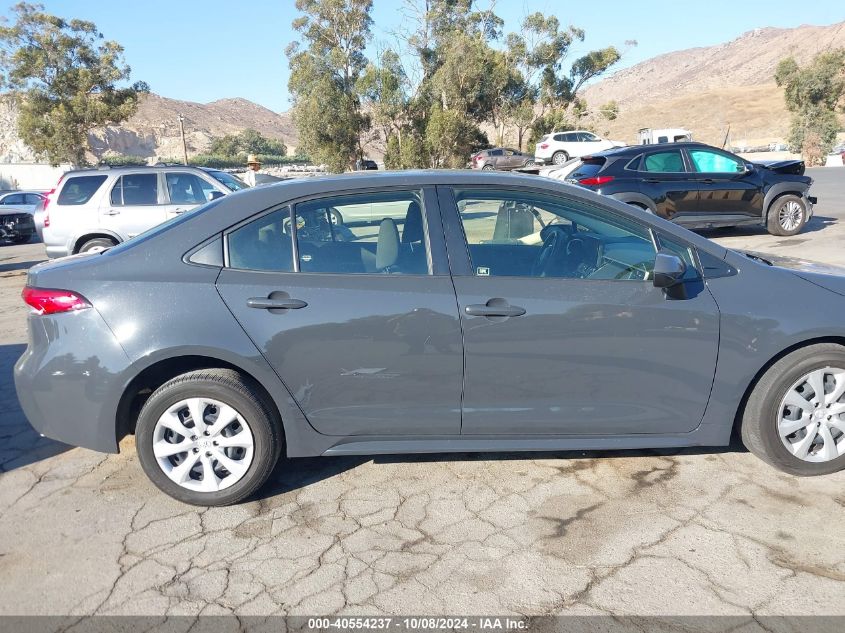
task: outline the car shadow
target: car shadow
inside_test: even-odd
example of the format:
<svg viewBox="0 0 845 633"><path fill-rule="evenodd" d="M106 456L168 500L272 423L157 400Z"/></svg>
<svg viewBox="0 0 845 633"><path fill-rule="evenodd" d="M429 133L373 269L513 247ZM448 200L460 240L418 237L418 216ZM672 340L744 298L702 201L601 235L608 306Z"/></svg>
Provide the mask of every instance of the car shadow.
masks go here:
<svg viewBox="0 0 845 633"><path fill-rule="evenodd" d="M376 464L403 464L490 461L557 460L561 462L560 466L565 468L567 460L600 460L639 457L675 457L689 455L706 455L747 452L738 435L734 433L728 446L708 447L693 447L658 449L595 450L591 451L576 450L568 451L457 453L404 454L392 455L285 458L280 459L269 481L251 497L250 501L262 501L302 489L308 486L344 473L370 461Z"/></svg>
<svg viewBox="0 0 845 633"><path fill-rule="evenodd" d="M770 235L763 225L744 225L746 226L726 227L707 229L695 229L695 232L709 239L715 238L748 236L761 235ZM837 219L833 217L814 215L810 220L798 234L794 236L783 237L782 240L799 240L805 234L821 231L837 223Z"/></svg>
<svg viewBox="0 0 845 633"><path fill-rule="evenodd" d="M27 270L32 267L42 262L44 260L34 260L32 261L23 261L0 264L0 273L7 272L17 271L22 270Z"/></svg>
<svg viewBox="0 0 845 633"><path fill-rule="evenodd" d="M0 473L7 472L55 456L68 450L72 447L40 436L29 424L21 409L14 387L13 374L13 366L25 349L25 345L18 344L0 345L0 413Z"/></svg>

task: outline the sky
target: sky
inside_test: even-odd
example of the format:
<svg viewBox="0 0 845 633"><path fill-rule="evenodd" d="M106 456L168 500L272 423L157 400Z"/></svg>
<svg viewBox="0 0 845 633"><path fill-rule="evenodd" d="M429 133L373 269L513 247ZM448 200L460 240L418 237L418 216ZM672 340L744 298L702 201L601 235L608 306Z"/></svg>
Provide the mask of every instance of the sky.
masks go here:
<svg viewBox="0 0 845 633"><path fill-rule="evenodd" d="M287 90L288 68L284 51L289 43L298 39L290 24L297 15L294 0L143 0L41 0L47 12L67 18L79 18L94 21L105 37L123 44L127 63L132 67L132 81L145 80L154 92L166 97L203 103L230 97L246 98L278 112L290 107ZM497 0L494 11L505 20L505 32L517 30L523 16L534 11L557 15L562 24L578 26L586 31L586 39L572 48L570 59L593 49L614 45L622 48L627 40L637 40L638 46L626 50L620 69L657 55L681 49L725 43L752 29L764 27L794 27L803 24L823 25L845 21L845 0L814 0L797 4L794 0L710 0L706 2L686 2L650 0L559 1L552 0ZM403 26L402 0L373 0L373 51L394 44L396 30Z"/></svg>

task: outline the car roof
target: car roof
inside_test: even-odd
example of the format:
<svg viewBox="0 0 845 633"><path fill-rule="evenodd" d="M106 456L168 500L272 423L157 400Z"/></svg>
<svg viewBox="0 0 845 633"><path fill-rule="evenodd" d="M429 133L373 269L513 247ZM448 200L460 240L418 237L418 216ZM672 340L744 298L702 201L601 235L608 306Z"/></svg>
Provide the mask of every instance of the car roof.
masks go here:
<svg viewBox="0 0 845 633"><path fill-rule="evenodd" d="M678 142L654 144L636 145L630 145L622 147L614 148L592 154L598 156L600 155L607 156L611 155L618 156L642 154L643 152L660 151L664 151L677 148L706 148L721 151L728 151L699 142L690 141Z"/></svg>
<svg viewBox="0 0 845 633"><path fill-rule="evenodd" d="M209 172L223 170L188 165L172 164L157 164L155 165L140 165L110 166L106 165L88 168L73 169L65 173L65 177L81 175L117 173L133 172L149 170L154 171L182 171L189 170Z"/></svg>

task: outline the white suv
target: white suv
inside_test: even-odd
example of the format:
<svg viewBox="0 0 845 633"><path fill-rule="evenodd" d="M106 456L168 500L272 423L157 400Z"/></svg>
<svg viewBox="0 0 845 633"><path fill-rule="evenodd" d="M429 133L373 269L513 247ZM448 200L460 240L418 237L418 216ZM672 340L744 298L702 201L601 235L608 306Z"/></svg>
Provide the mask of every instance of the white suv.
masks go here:
<svg viewBox="0 0 845 633"><path fill-rule="evenodd" d="M579 157L617 147L625 146L625 143L603 139L588 131L577 131L553 132L542 137L535 147L535 161L539 163L561 165L571 158Z"/></svg>
<svg viewBox="0 0 845 633"><path fill-rule="evenodd" d="M73 170L64 174L38 211L38 223L48 257L53 258L111 247L197 206L248 186L232 175L219 170L182 166L158 166L147 167L126 167Z"/></svg>

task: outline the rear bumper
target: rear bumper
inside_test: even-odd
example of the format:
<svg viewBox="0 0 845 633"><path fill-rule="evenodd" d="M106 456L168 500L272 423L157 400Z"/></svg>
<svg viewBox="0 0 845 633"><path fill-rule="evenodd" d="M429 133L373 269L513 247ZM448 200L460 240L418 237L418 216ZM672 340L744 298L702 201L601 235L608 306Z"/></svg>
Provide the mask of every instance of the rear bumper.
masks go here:
<svg viewBox="0 0 845 633"><path fill-rule="evenodd" d="M97 311L91 308L76 312L56 315L30 315L28 321L28 346L14 368L15 387L22 409L33 428L42 435L64 443L110 453L117 453L116 412L122 391L121 373L129 366L129 359Z"/></svg>

